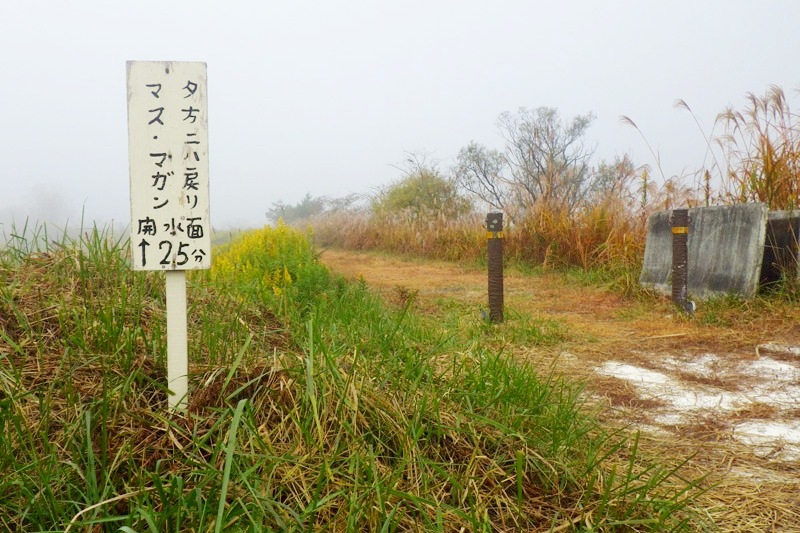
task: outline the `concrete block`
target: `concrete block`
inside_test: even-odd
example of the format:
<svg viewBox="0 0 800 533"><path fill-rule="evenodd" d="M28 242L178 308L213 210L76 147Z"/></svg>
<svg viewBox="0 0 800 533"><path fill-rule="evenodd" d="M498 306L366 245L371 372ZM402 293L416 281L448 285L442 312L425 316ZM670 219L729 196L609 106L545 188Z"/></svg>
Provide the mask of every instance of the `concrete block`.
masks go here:
<svg viewBox="0 0 800 533"><path fill-rule="evenodd" d="M800 272L798 268L798 237L800 237L800 211L770 211L768 214L765 244L760 280L762 285L769 285L778 282L785 277L797 279Z"/></svg>
<svg viewBox="0 0 800 533"><path fill-rule="evenodd" d="M731 206L718 206L689 209L688 252L688 286L690 297L701 299L712 295L733 293L748 298L754 296L758 288L764 254L768 209L764 203L751 203ZM671 293L672 236L670 218L672 210L654 213L648 221L648 230L643 268L640 277L640 284L667 294Z"/></svg>

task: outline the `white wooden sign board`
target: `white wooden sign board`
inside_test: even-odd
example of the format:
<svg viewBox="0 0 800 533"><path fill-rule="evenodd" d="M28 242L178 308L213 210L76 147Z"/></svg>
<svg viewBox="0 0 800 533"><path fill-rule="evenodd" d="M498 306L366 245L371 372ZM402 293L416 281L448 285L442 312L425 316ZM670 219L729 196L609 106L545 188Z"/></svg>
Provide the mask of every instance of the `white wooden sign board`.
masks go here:
<svg viewBox="0 0 800 533"><path fill-rule="evenodd" d="M188 402L187 316L185 270L206 269L211 266L207 116L207 67L203 62L165 62L127 61L127 84L131 217L131 247L132 267L136 270L164 270L166 277L167 333L167 377L169 390L168 403L171 409L184 409Z"/></svg>
<svg viewBox="0 0 800 533"><path fill-rule="evenodd" d="M131 217L131 237L132 267L136 270L189 270L211 268L211 250L209 208L208 132L207 120L207 65L202 62L127 61L127 84Z"/></svg>

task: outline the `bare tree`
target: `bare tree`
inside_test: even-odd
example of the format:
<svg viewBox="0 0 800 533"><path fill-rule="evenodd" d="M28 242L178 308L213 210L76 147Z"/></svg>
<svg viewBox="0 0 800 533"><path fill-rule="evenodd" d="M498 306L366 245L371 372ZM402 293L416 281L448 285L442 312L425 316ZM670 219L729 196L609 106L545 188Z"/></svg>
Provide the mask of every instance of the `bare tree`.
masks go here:
<svg viewBox="0 0 800 533"><path fill-rule="evenodd" d="M590 180L589 199L594 202L612 198L621 199L630 206L634 207L638 198L637 181L646 167L637 167L626 153L623 157L617 156L612 162L602 161L592 171L592 176Z"/></svg>
<svg viewBox="0 0 800 533"><path fill-rule="evenodd" d="M503 176L503 171L506 166L505 158L498 150L489 149L473 141L459 151L456 165L453 169L453 174L457 185L469 193L486 203L489 207L509 212L509 201L512 188L512 183Z"/></svg>
<svg viewBox="0 0 800 533"><path fill-rule="evenodd" d="M584 145L584 136L594 117L590 114L575 116L569 124L562 122L555 108L540 107L534 110L520 108L515 115L508 112L499 115L498 126L506 143L505 159L511 172L516 200L524 208L540 202L572 212L591 191L591 175L589 163L593 152Z"/></svg>

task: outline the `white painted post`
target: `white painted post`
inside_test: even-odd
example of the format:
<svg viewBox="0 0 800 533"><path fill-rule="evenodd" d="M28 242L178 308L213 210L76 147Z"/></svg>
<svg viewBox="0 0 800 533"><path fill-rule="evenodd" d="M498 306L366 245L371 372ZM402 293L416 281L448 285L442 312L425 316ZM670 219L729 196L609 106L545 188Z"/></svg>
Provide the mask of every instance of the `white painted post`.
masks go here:
<svg viewBox="0 0 800 533"><path fill-rule="evenodd" d="M187 407L188 372L187 318L185 270L208 269L211 265L211 249L209 211L208 135L206 81L206 64L199 62L128 61L127 68L128 124L131 204L131 265L134 270L164 271L166 276L167 332L167 376L169 389L168 404L171 410L181 410Z"/></svg>
<svg viewBox="0 0 800 533"><path fill-rule="evenodd" d="M188 380L187 318L185 270L166 271L167 344L168 348L167 361L167 373L168 387L171 393L168 397L168 406L172 409L184 410L187 404Z"/></svg>

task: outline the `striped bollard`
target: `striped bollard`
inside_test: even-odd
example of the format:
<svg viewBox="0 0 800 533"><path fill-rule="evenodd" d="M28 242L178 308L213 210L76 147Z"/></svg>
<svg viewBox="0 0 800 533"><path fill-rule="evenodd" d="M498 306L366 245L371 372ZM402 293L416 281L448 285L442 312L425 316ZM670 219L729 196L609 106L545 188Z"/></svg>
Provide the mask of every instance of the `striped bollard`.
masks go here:
<svg viewBox="0 0 800 533"><path fill-rule="evenodd" d="M688 209L674 209L671 216L672 236L672 303L683 311L691 313L694 311L694 302L688 301L688 242L689 222Z"/></svg>
<svg viewBox="0 0 800 533"><path fill-rule="evenodd" d="M504 319L503 314L504 300L503 277L503 214L499 212L489 212L486 217L487 242L488 284L489 320L494 323L502 323Z"/></svg>

